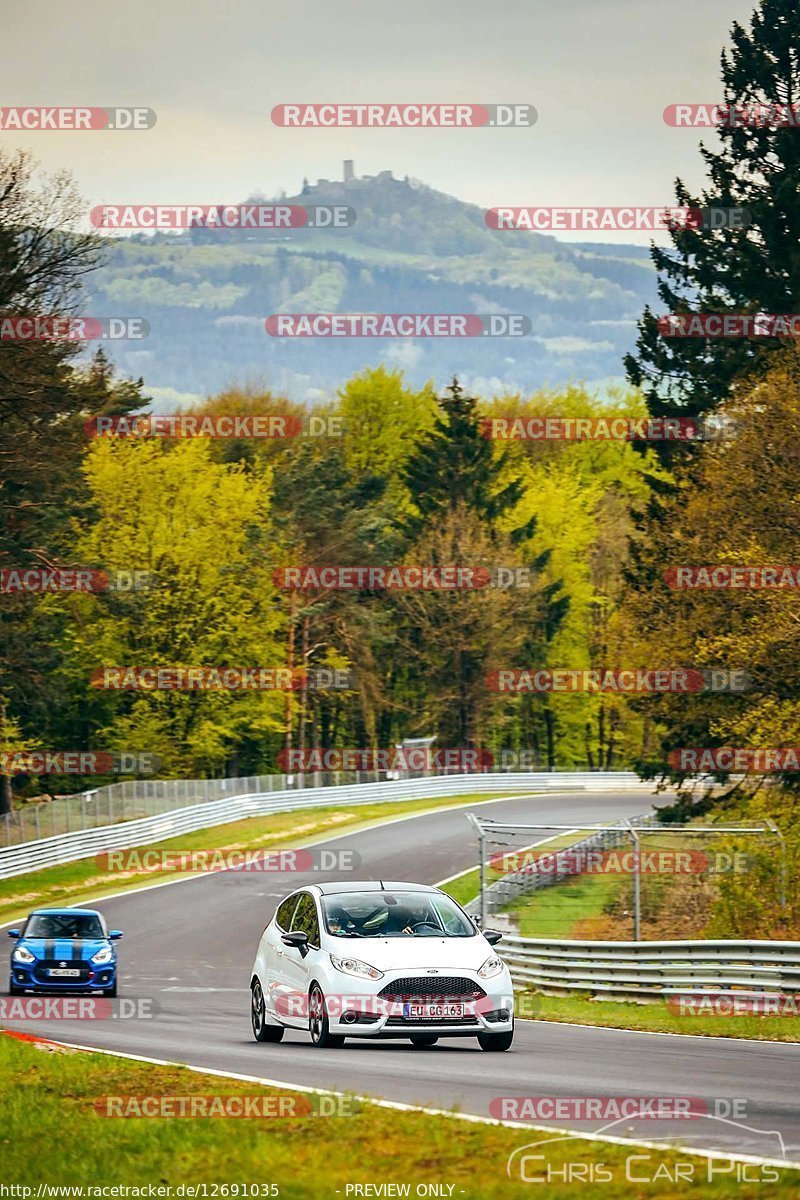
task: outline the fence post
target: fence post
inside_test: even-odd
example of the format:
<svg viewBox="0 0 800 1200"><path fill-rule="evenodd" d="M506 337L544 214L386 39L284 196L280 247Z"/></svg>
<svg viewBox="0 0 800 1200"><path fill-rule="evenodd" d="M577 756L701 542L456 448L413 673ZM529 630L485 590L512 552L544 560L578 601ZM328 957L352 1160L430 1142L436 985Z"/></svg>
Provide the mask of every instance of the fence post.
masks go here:
<svg viewBox="0 0 800 1200"><path fill-rule="evenodd" d="M781 855L780 870L779 876L780 884L780 903L781 909L785 911L787 904L787 855L786 844L784 836L773 820L768 819L764 822L775 835L779 842Z"/></svg>
<svg viewBox="0 0 800 1200"><path fill-rule="evenodd" d="M480 905L479 912L479 919L481 927L485 925L487 892L486 885L485 840L485 832L479 819L472 813L466 813L467 818L477 831L479 852Z"/></svg>
<svg viewBox="0 0 800 1200"><path fill-rule="evenodd" d="M640 839L629 818L625 821L633 841L634 851L634 926L633 939L636 943L640 940L641 872Z"/></svg>

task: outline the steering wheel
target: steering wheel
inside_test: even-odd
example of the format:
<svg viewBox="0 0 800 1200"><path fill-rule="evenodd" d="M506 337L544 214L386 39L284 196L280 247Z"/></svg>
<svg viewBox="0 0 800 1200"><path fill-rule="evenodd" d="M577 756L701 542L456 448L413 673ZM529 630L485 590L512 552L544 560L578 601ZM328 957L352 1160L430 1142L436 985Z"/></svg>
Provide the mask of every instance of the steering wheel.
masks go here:
<svg viewBox="0 0 800 1200"><path fill-rule="evenodd" d="M408 926L412 931L416 931L419 927L426 928L431 928L440 933L435 923L427 921L420 921Z"/></svg>

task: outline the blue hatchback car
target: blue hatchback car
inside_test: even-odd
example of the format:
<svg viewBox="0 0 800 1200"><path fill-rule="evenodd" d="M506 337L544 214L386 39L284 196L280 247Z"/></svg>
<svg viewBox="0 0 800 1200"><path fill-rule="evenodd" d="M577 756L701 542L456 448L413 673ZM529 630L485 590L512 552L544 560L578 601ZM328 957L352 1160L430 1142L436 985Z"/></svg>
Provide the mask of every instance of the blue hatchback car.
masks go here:
<svg viewBox="0 0 800 1200"><path fill-rule="evenodd" d="M104 919L99 912L85 909L53 908L36 910L29 915L23 929L9 929L8 934L16 943L10 962L9 995L19 995L27 991L44 992L87 992L100 991L111 998L117 995L117 959L113 942L122 937L122 931L108 930Z"/></svg>

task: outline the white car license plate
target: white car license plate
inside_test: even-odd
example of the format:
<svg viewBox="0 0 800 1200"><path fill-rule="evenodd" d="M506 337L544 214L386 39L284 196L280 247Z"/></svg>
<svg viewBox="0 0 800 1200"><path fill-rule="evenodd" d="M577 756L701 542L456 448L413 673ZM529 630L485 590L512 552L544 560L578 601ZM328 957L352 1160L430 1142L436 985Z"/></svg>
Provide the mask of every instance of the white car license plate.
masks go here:
<svg viewBox="0 0 800 1200"><path fill-rule="evenodd" d="M50 969L48 972L49 976L54 977L80 977L80 969L67 969L59 968L57 969Z"/></svg>
<svg viewBox="0 0 800 1200"><path fill-rule="evenodd" d="M408 1019L435 1019L456 1018L465 1017L465 1003L404 1003L403 1016Z"/></svg>

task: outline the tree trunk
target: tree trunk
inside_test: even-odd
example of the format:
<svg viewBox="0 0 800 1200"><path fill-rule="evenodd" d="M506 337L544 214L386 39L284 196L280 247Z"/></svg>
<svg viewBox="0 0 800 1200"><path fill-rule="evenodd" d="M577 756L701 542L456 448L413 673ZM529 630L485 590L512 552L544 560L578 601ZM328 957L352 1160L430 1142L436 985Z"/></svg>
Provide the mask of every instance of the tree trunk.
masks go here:
<svg viewBox="0 0 800 1200"><path fill-rule="evenodd" d="M546 736L548 772L555 772L555 724L552 711L549 707L545 707L544 713Z"/></svg>
<svg viewBox="0 0 800 1200"><path fill-rule="evenodd" d="M295 642L295 627L297 600L296 594L293 590L290 594L290 610L287 655L287 663L290 674L294 672ZM292 716L292 697L293 693L291 687L286 690L284 715L285 727L285 749L287 753L287 770L290 764L290 754L292 749L293 739Z"/></svg>
<svg viewBox="0 0 800 1200"><path fill-rule="evenodd" d="M13 802L13 795L11 781L11 777L3 774L0 778L0 815L12 812Z"/></svg>
<svg viewBox="0 0 800 1200"><path fill-rule="evenodd" d="M587 720L585 727L585 741L588 770L593 771L595 766L591 740L592 738L592 729L591 722Z"/></svg>
<svg viewBox="0 0 800 1200"><path fill-rule="evenodd" d="M308 691L308 632L309 620L305 615L302 622L301 649L301 659L303 675L300 697L300 707L298 723L298 748L302 757L305 750L307 715ZM301 784L304 783L303 774L301 770ZM301 762L305 761L301 757Z"/></svg>

